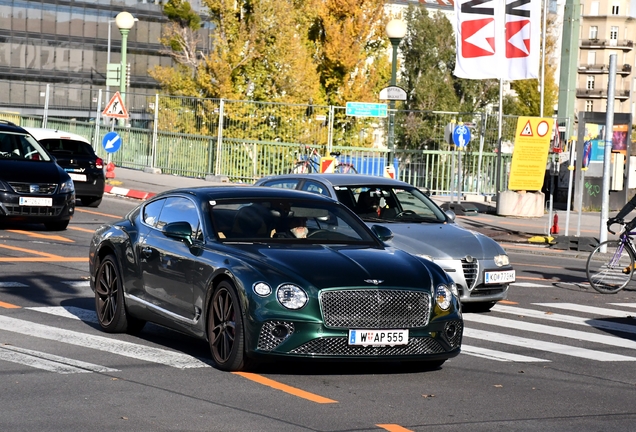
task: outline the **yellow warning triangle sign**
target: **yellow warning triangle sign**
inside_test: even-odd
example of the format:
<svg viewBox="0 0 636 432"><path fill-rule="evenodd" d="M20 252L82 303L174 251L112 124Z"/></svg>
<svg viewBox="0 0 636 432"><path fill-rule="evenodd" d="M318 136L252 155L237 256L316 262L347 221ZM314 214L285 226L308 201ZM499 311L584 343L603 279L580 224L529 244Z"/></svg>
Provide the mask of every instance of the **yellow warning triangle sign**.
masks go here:
<svg viewBox="0 0 636 432"><path fill-rule="evenodd" d="M110 100L106 107L102 113L103 116L110 117L126 119L130 117L124 105L120 92L116 92Z"/></svg>
<svg viewBox="0 0 636 432"><path fill-rule="evenodd" d="M533 136L532 127L529 119L528 121L524 127L520 134L520 136L529 136L529 137Z"/></svg>

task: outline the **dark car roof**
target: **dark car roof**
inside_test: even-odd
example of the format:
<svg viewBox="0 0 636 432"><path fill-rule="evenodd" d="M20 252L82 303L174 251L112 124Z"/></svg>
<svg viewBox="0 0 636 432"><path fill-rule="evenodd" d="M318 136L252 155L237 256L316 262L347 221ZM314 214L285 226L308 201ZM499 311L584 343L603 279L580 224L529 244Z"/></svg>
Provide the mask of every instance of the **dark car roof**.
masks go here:
<svg viewBox="0 0 636 432"><path fill-rule="evenodd" d="M360 174L313 174L288 174L264 177L261 181L265 181L271 179L281 179L288 178L292 179L301 178L318 180L324 183L339 186L350 186L354 185L359 186L371 185L394 186L398 186L410 188L413 186L405 182L385 177Z"/></svg>
<svg viewBox="0 0 636 432"><path fill-rule="evenodd" d="M0 131L12 132L17 133L27 134L28 135L27 131L21 127L11 122L6 120L0 119Z"/></svg>
<svg viewBox="0 0 636 432"><path fill-rule="evenodd" d="M158 197L176 193L183 193L197 196L202 199L219 198L217 199L238 198L256 198L260 197L267 198L278 197L292 199L308 199L318 201L337 202L328 197L309 192L300 191L291 189L269 188L250 186L200 186L202 187L183 188L166 191L155 196Z"/></svg>

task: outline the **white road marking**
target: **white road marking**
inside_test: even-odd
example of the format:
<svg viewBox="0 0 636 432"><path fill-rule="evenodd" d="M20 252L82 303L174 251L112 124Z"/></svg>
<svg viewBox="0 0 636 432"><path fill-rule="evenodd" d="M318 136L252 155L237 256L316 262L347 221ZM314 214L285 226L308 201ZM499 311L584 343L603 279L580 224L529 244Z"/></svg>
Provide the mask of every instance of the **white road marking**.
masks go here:
<svg viewBox="0 0 636 432"><path fill-rule="evenodd" d="M469 314L465 314L463 319L467 322L473 322L490 325L526 331L548 335L573 339L591 342L629 349L636 349L636 341L626 339L612 336L605 334L599 334L539 324L484 315Z"/></svg>
<svg viewBox="0 0 636 432"><path fill-rule="evenodd" d="M67 281L63 282L63 283L72 287L78 287L76 288L86 287L90 287L90 281L86 280L84 281Z"/></svg>
<svg viewBox="0 0 636 432"><path fill-rule="evenodd" d="M495 305L491 311L524 316L552 321L564 322L572 324L581 325L592 327L599 329L636 334L636 325L632 325L601 320L553 313L547 313L544 311L500 305Z"/></svg>
<svg viewBox="0 0 636 432"><path fill-rule="evenodd" d="M615 305L621 307L627 307L636 308L636 303L610 303L608 304Z"/></svg>
<svg viewBox="0 0 636 432"><path fill-rule="evenodd" d="M531 349L555 353L570 356L599 361L636 361L636 357L631 357L582 348L561 344L497 333L467 328L464 328L464 337L485 340L491 342L501 343Z"/></svg>
<svg viewBox="0 0 636 432"><path fill-rule="evenodd" d="M4 344L0 346L0 360L4 360L54 372L63 374L74 373L104 372L118 372L119 370L103 366L50 354L9 345Z"/></svg>
<svg viewBox="0 0 636 432"><path fill-rule="evenodd" d="M0 288L15 288L15 287L19 288L24 287L28 287L28 285L17 282L0 282Z"/></svg>
<svg viewBox="0 0 636 432"><path fill-rule="evenodd" d="M550 360L543 359L532 357L511 353L493 350L485 348L462 344L461 349L462 354L467 354L473 356L497 361L510 362L550 362Z"/></svg>
<svg viewBox="0 0 636 432"><path fill-rule="evenodd" d="M527 282L515 282L510 285L513 286L527 288L546 288L553 287L550 285L542 284Z"/></svg>
<svg viewBox="0 0 636 432"><path fill-rule="evenodd" d="M53 315L82 321L93 324L98 324L96 313L94 310L79 308L71 306L64 307L29 307L25 309L36 311Z"/></svg>
<svg viewBox="0 0 636 432"><path fill-rule="evenodd" d="M621 311L613 309L596 307L571 303L534 303L535 305L552 308L556 308L592 314L600 315L608 317L631 317L633 312L625 311Z"/></svg>
<svg viewBox="0 0 636 432"><path fill-rule="evenodd" d="M91 335L79 332L61 329L0 315L0 330L56 341L89 348L120 355L127 357L182 369L192 368L211 367L207 364L191 356L176 352L141 345L100 336Z"/></svg>

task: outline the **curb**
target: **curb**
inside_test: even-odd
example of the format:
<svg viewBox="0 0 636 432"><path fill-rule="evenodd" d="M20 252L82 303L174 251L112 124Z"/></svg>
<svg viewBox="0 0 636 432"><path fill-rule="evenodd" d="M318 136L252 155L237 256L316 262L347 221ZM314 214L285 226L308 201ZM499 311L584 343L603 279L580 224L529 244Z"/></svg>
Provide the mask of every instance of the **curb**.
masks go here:
<svg viewBox="0 0 636 432"><path fill-rule="evenodd" d="M145 192L118 187L109 185L105 185L104 192L107 193L120 196L142 200L144 200L156 195L155 193Z"/></svg>

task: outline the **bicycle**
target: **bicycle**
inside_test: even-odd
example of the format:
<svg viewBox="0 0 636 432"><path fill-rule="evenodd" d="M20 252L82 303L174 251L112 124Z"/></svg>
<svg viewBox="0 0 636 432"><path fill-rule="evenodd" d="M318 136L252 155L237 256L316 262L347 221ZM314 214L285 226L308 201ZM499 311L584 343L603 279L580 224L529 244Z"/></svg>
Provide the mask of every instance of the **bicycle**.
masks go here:
<svg viewBox="0 0 636 432"><path fill-rule="evenodd" d="M305 146L301 146L301 152L290 172L291 174L316 173L320 173L320 160L322 156L318 152L315 147ZM342 162L338 159L342 153L336 151L329 154L337 160L334 169L334 173L353 174L357 174L357 171L352 163Z"/></svg>
<svg viewBox="0 0 636 432"><path fill-rule="evenodd" d="M591 253L587 260L586 269L586 273L591 286L600 293L605 294L610 294L618 292L626 286L630 281L634 272L634 264L636 253L632 241L636 231L632 231L635 227L628 223L621 228L618 240L610 240L600 243ZM615 233L608 226L608 231L613 234Z"/></svg>

